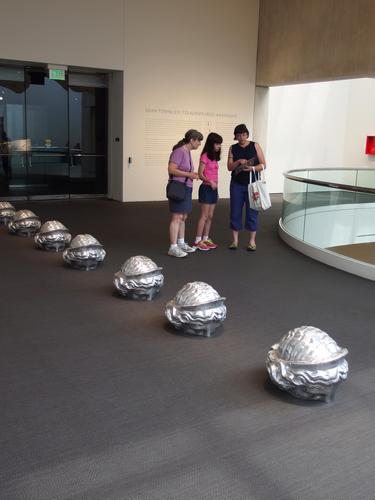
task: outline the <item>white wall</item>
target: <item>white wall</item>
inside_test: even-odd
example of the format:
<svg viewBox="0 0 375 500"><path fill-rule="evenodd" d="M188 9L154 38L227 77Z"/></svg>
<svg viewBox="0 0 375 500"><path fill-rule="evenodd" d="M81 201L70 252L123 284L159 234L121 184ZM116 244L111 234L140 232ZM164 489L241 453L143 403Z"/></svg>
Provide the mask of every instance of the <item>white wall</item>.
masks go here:
<svg viewBox="0 0 375 500"><path fill-rule="evenodd" d="M125 138L125 158L132 157L132 163L124 168L124 197L125 201L146 200L165 200L165 187L167 179L167 164L171 148L189 128L196 128L206 135L211 129L225 138L223 160L221 164L219 193L223 197L228 197L229 173L226 169L226 158L228 147L233 141L233 128L238 123L244 122L251 126L253 114L258 16L258 0L238 0L235 8L228 2L190 0L190 2L163 0L155 2L141 0L137 2L127 1L125 13ZM194 155L197 166L198 154Z"/></svg>
<svg viewBox="0 0 375 500"><path fill-rule="evenodd" d="M0 22L0 58L23 61L50 63L108 69L123 69L124 48L123 41L124 8L122 0L66 0L62 2L47 0L14 0L1 3Z"/></svg>
<svg viewBox="0 0 375 500"><path fill-rule="evenodd" d="M342 167L375 167L375 158L365 155L365 143L367 135L375 135L375 79L358 79L277 87L269 88L269 103L267 143L266 153L268 169L267 181L271 192L283 192L283 172L292 169Z"/></svg>
<svg viewBox="0 0 375 500"><path fill-rule="evenodd" d="M233 141L233 127L243 121L251 127L253 119L259 0L238 0L235 7L223 0L190 1L176 0L106 0L67 0L63 2L15 0L1 7L0 28L0 59L17 61L51 63L82 67L124 71L123 93L124 103L122 142L113 145L113 141L121 127L116 110L116 99L111 99L110 108L116 115L110 126L110 155L114 170L110 172L110 196L127 201L152 200L165 200L168 158L172 147L189 128L197 128L205 135L210 131L219 132L224 138L219 191L222 197L228 197L229 175L226 169L226 158L228 147ZM118 74L112 83L116 88L114 97L118 96L120 78ZM119 165L122 153L125 160L123 165ZM132 163L127 162L127 157L132 157ZM198 152L194 156L197 165Z"/></svg>

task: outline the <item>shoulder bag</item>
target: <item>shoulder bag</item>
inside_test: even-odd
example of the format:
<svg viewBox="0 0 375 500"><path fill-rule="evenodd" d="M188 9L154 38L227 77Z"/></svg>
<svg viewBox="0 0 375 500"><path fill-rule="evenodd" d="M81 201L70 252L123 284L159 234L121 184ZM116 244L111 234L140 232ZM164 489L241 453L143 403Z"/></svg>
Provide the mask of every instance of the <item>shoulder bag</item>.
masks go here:
<svg viewBox="0 0 375 500"><path fill-rule="evenodd" d="M271 207L271 202L270 197L267 186L264 173L264 169L260 172L259 179L256 179L255 173L255 169L252 168L254 175L255 181L249 183L248 190L250 208L258 211L262 211L266 210ZM251 181L253 176L251 176L250 181Z"/></svg>
<svg viewBox="0 0 375 500"><path fill-rule="evenodd" d="M166 191L166 195L168 199L175 201L183 201L185 197L187 178L186 178L184 183L174 180L170 179L168 183L167 184Z"/></svg>
<svg viewBox="0 0 375 500"><path fill-rule="evenodd" d="M185 198L186 188L186 184L188 180L188 177L185 178L185 182L184 183L174 180L173 179L171 175L170 174L169 179L169 180L166 187L166 196L169 200L178 201L183 201ZM190 158L190 172L192 171L192 167L191 160Z"/></svg>

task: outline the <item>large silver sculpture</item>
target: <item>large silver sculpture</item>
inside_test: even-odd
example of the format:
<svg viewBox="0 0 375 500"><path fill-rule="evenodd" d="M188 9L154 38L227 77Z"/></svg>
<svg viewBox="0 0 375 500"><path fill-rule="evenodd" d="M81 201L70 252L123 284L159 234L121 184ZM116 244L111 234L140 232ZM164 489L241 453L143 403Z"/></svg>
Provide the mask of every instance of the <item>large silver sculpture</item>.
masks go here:
<svg viewBox="0 0 375 500"><path fill-rule="evenodd" d="M326 332L311 326L302 326L290 331L282 337L279 343L272 346L268 354L266 365L271 380L281 389L287 391L297 398L304 399L331 401L339 383L347 378L348 370L348 362L344 359L348 352L347 348L341 348Z"/></svg>
<svg viewBox="0 0 375 500"><path fill-rule="evenodd" d="M10 232L16 234L20 236L32 236L40 229L41 225L40 219L33 212L29 210L20 210L14 213L13 218L9 221L8 226Z"/></svg>
<svg viewBox="0 0 375 500"><path fill-rule="evenodd" d="M106 253L102 245L92 236L88 234L79 234L71 242L70 247L64 250L63 255L64 261L75 269L86 270L92 270L96 268L98 264L104 260Z"/></svg>
<svg viewBox="0 0 375 500"><path fill-rule="evenodd" d="M176 329L180 330L184 333L209 337L214 333L217 328L221 326L226 317L226 306L224 305L225 297L221 297L215 289L206 283L198 281L188 283L178 292L175 298L167 303L165 313L169 321Z"/></svg>
<svg viewBox="0 0 375 500"><path fill-rule="evenodd" d="M48 251L53 251L58 252L64 250L69 244L71 240L71 235L68 230L61 222L54 220L45 222L41 227L40 231L36 234L34 239L37 246Z"/></svg>
<svg viewBox="0 0 375 500"><path fill-rule="evenodd" d="M16 211L14 207L11 203L7 202L0 202L0 225L7 225L10 220L12 220L13 217Z"/></svg>
<svg viewBox="0 0 375 500"><path fill-rule="evenodd" d="M150 258L143 256L135 256L128 259L121 268L121 270L114 275L114 285L120 294L129 298L139 300L152 300L154 297L160 290L164 282L164 277L161 272L162 268L158 267Z"/></svg>

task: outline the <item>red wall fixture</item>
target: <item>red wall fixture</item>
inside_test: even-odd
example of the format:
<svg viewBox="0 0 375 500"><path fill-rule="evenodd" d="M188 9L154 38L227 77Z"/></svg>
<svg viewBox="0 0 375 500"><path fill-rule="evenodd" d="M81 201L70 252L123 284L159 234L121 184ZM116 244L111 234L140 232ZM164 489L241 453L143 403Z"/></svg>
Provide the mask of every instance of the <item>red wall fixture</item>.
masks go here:
<svg viewBox="0 0 375 500"><path fill-rule="evenodd" d="M367 136L366 144L366 148L365 153L369 155L375 155L375 136Z"/></svg>

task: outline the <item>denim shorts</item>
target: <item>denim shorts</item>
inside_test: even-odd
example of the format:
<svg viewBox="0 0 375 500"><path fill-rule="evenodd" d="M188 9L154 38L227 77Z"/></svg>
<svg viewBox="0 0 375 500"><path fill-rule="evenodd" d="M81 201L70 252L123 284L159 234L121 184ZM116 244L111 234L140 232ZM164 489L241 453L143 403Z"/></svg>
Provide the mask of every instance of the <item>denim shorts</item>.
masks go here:
<svg viewBox="0 0 375 500"><path fill-rule="evenodd" d="M199 188L199 202L203 204L216 204L218 200L218 190L213 190L210 185L205 184L203 184L203 182Z"/></svg>
<svg viewBox="0 0 375 500"><path fill-rule="evenodd" d="M169 198L169 209L170 213L190 213L192 210L192 188L185 185L185 196L184 200L180 201L170 200Z"/></svg>

